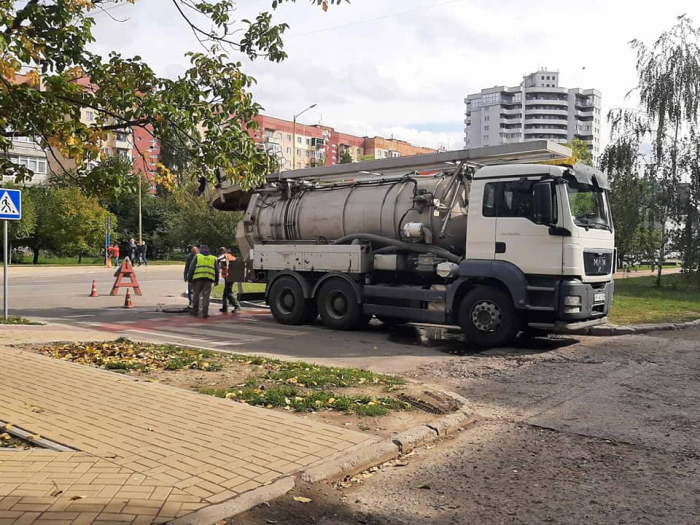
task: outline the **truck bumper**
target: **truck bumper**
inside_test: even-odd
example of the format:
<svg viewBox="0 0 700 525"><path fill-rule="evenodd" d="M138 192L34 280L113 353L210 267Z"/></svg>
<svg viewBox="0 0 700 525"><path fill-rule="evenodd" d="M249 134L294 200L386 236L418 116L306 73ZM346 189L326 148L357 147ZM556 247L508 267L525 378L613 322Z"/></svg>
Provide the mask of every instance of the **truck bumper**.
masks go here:
<svg viewBox="0 0 700 525"><path fill-rule="evenodd" d="M613 301L614 291L614 281L603 283L584 283L577 279L566 279L560 284L557 320L567 324L579 322L598 320L608 315ZM578 305L567 304L567 298L578 297Z"/></svg>
<svg viewBox="0 0 700 525"><path fill-rule="evenodd" d="M552 333L577 333L588 328L607 323L607 316L599 318L585 321L573 322L557 321L553 323L528 323L528 327L545 331Z"/></svg>

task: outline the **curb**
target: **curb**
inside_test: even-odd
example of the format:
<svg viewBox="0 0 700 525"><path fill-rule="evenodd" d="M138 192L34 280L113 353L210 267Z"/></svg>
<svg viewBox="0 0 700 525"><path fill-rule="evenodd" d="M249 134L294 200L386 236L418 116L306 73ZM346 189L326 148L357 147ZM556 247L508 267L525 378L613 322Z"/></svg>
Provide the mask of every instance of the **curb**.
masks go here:
<svg viewBox="0 0 700 525"><path fill-rule="evenodd" d="M209 525L242 513L258 505L285 495L295 487L295 477L288 476L280 479L268 485L257 488L225 501L205 507L202 509L168 522L168 525L190 525L205 524Z"/></svg>
<svg viewBox="0 0 700 525"><path fill-rule="evenodd" d="M700 319L697 320L679 323L668 323L646 324L631 326L625 326L605 325L595 326L581 331L571 332L575 335L606 336L615 336L635 334L641 334L658 331L666 331L686 329L687 328L700 327Z"/></svg>
<svg viewBox="0 0 700 525"><path fill-rule="evenodd" d="M456 412L442 417L431 422L400 433L393 437L369 446L340 458L330 460L324 463L305 470L300 476L301 480L310 483L315 483L321 481L336 481L345 477L354 475L376 465L398 458L402 455L406 454L418 447L437 442L444 437L453 434L459 430L467 427L476 420L474 413L471 408L467 406L466 399L456 393L448 392L442 392L462 403L462 407Z"/></svg>

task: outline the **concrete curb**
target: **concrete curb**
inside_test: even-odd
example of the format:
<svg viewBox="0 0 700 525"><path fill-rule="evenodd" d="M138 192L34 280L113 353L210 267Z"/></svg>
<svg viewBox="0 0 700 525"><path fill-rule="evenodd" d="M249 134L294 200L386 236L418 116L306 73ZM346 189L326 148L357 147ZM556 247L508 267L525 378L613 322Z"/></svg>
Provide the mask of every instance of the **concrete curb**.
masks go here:
<svg viewBox="0 0 700 525"><path fill-rule="evenodd" d="M462 405L458 411L431 422L400 433L387 440L372 444L340 458L333 459L322 464L309 468L300 475L301 480L310 483L316 483L320 481L336 481L347 476L351 476L369 468L397 458L412 451L416 448L439 441L443 437L450 435L474 422L476 419L471 408L467 406L466 399L456 393L443 391L443 393L459 401Z"/></svg>
<svg viewBox="0 0 700 525"><path fill-rule="evenodd" d="M278 480L268 485L251 490L231 499L215 504L168 522L168 525L209 525L244 512L256 506L285 495L295 487L295 478L290 476Z"/></svg>
<svg viewBox="0 0 700 525"><path fill-rule="evenodd" d="M573 332L574 335L607 336L617 336L633 334L641 334L658 331L665 331L686 329L700 326L700 319L697 320L679 323L668 323L646 324L631 326L625 326L605 325L595 326L584 330Z"/></svg>

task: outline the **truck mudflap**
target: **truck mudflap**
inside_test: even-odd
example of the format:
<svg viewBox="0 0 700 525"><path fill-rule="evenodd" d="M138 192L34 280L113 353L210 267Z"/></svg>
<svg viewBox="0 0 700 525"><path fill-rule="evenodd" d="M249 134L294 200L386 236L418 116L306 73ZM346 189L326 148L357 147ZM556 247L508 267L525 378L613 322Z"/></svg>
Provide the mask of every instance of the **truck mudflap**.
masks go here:
<svg viewBox="0 0 700 525"><path fill-rule="evenodd" d="M553 323L542 323L536 322L528 323L529 327L534 329L541 330L552 333L577 333L585 331L585 329L607 323L608 318L606 316L590 320L574 322L557 321Z"/></svg>

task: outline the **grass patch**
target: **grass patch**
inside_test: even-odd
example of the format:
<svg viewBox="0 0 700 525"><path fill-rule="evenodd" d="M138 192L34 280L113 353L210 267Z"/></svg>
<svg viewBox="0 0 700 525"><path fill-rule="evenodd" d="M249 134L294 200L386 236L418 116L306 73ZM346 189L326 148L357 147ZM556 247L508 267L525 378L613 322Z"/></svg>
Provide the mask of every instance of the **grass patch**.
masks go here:
<svg viewBox="0 0 700 525"><path fill-rule="evenodd" d="M145 343L135 343L125 339L121 338L112 342L98 342L55 344L47 345L40 347L39 352L51 357L110 370L137 371L193 369L207 371L217 371L222 369L222 356L213 352L171 345L165 345Z"/></svg>
<svg viewBox="0 0 700 525"><path fill-rule="evenodd" d="M37 325L35 326L43 325L43 323L36 322L22 317L14 316L10 316L6 319L0 317L0 325Z"/></svg>
<svg viewBox="0 0 700 525"><path fill-rule="evenodd" d="M243 283L243 292L264 292L266 288L266 284L262 283ZM212 290L212 297L221 299L224 287L223 283L213 287ZM237 285L234 285L234 292L238 293L238 289Z"/></svg>
<svg viewBox="0 0 700 525"><path fill-rule="evenodd" d="M391 410L408 410L412 407L407 403L396 399L383 397L340 395L330 391L320 390L303 390L297 387L289 385L279 385L266 388L259 388L247 387L226 389L222 388L200 387L195 389L200 393L237 401L256 406L264 406L268 408L282 408L297 412L328 410L337 410L362 416L380 416L385 415Z"/></svg>
<svg viewBox="0 0 700 525"><path fill-rule="evenodd" d="M700 290L698 284L697 276L684 274L662 275L662 287L658 288L654 286L655 277L650 276L637 278L619 279L615 281L615 295L612 310L609 317L611 323L622 325L667 322L681 322L700 318Z"/></svg>
<svg viewBox="0 0 700 525"><path fill-rule="evenodd" d="M405 380L401 377L374 373L364 369L352 368L329 367L305 362L292 362L256 356L230 355L229 359L263 367L266 371L248 379L247 385L250 386L259 381L270 381L303 387L318 388L326 388L330 387L339 388L366 385L373 385L392 386L405 384Z"/></svg>

